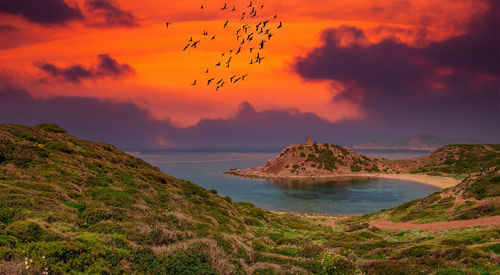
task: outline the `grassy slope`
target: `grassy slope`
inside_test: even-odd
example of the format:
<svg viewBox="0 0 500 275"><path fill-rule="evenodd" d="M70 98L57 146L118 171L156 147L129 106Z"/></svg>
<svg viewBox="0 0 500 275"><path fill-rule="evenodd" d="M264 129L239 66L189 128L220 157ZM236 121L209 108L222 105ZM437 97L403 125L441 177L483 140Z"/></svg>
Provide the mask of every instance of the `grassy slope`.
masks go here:
<svg viewBox="0 0 500 275"><path fill-rule="evenodd" d="M315 225L312 221L289 215L276 214L261 210L248 203L236 203L189 182L168 176L146 162L126 154L107 144L84 141L68 135L61 129L52 125L29 127L10 125L0 125L0 274L36 274L46 270L50 273L175 274L263 274L286 273L293 274L322 273L338 271L347 274L361 271L371 274L418 274L438 271L445 275L458 270L495 272L498 261L500 229L485 228L457 230L440 233L413 231L378 230L363 223L367 216L345 220L336 228Z"/></svg>

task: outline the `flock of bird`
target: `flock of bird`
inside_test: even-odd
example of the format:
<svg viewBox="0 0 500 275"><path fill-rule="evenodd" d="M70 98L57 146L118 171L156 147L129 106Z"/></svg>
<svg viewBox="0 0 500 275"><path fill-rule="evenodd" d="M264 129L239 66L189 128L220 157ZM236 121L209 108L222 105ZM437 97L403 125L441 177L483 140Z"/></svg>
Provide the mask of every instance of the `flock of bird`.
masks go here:
<svg viewBox="0 0 500 275"><path fill-rule="evenodd" d="M205 68L204 73L205 77L199 82L196 78L191 84L192 86L203 85L206 79L206 86L213 86L217 91L227 84L236 84L245 80L248 74L239 75L235 74L230 77L219 76L224 73L217 73L216 69L221 68L228 69L236 58L242 57L244 52L248 52L250 56L248 61L248 65L254 65L261 64L265 58L261 53L268 43L275 35L274 31L283 28L283 23L279 21L277 13L269 18L255 20L259 17L256 15L264 9L264 4L256 4L251 0L248 5L243 5L239 8L235 5L230 6L226 3L220 8L220 12L229 12L232 16L239 27L234 33L236 40L235 45L227 51L222 51L219 59L212 65ZM182 49L185 52L196 50L200 44L216 40L216 35L203 30L200 38L196 38L190 37L187 41L187 45ZM227 19L221 27L221 29L230 32L229 24L231 19ZM166 28L170 28L171 22L166 22ZM200 10L206 10L205 6L201 4ZM246 21L259 22L255 24ZM278 25L273 29L272 24Z"/></svg>

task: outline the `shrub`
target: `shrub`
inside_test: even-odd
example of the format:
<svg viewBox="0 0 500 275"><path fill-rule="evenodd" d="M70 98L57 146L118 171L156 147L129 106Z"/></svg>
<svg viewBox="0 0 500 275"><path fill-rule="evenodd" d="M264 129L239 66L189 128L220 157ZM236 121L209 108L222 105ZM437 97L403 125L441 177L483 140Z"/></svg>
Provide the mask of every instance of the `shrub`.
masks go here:
<svg viewBox="0 0 500 275"><path fill-rule="evenodd" d="M317 244L311 243L312 244L307 244L303 247L301 252L300 253L301 256L304 257L316 257L320 255L324 250L325 249L321 246Z"/></svg>
<svg viewBox="0 0 500 275"><path fill-rule="evenodd" d="M351 167L350 167L352 172L358 172L362 170L362 167L355 165L351 165Z"/></svg>
<svg viewBox="0 0 500 275"><path fill-rule="evenodd" d="M36 127L43 130L49 132L60 133L64 133L68 132L64 129L60 127L56 124L43 123L38 125L34 127Z"/></svg>
<svg viewBox="0 0 500 275"><path fill-rule="evenodd" d="M321 260L324 271L328 274L356 274L358 270L357 271L356 265L345 257L337 254L323 253L321 256Z"/></svg>
<svg viewBox="0 0 500 275"><path fill-rule="evenodd" d="M191 196L199 196L205 198L209 198L208 192L203 188L193 183L187 181L183 181L180 186L183 191L184 194L190 197Z"/></svg>
<svg viewBox="0 0 500 275"><path fill-rule="evenodd" d="M96 209L98 210L91 210L85 211L80 215L79 224L84 227L93 225L102 221L106 220L110 218L110 215L102 210Z"/></svg>
<svg viewBox="0 0 500 275"><path fill-rule="evenodd" d="M14 210L10 208L6 208L2 207L1 209L0 207L0 222L7 224L11 222L15 215L15 211Z"/></svg>
<svg viewBox="0 0 500 275"><path fill-rule="evenodd" d="M214 268L209 265L207 255L201 253L196 251L192 251L186 252L178 252L170 256L165 257L165 267L168 274L195 274L206 275L217 274Z"/></svg>
<svg viewBox="0 0 500 275"><path fill-rule="evenodd" d="M43 230L39 224L35 222L29 221L17 221L7 226L6 230L9 234L15 236L19 241L27 243L28 242L37 241L42 237Z"/></svg>
<svg viewBox="0 0 500 275"><path fill-rule="evenodd" d="M80 213L84 211L87 207L87 205L83 203L67 202L63 203L68 207L77 209Z"/></svg>
<svg viewBox="0 0 500 275"><path fill-rule="evenodd" d="M63 143L55 141L51 141L44 145L44 146L45 149L49 149L58 151L69 154L73 152L73 151L70 147Z"/></svg>

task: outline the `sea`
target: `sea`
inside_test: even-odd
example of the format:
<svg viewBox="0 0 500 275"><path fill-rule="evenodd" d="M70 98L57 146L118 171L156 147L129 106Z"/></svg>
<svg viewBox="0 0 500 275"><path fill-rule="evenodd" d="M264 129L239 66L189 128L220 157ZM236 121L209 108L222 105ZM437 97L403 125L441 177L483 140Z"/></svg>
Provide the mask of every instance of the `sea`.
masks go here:
<svg viewBox="0 0 500 275"><path fill-rule="evenodd" d="M160 151L138 152L130 153L135 156L143 159L170 175L193 182L207 189L214 189L222 196L230 196L234 201L249 202L262 209L283 212L333 214L360 214L371 213L396 206L405 202L424 197L441 189L432 186L410 181L390 179L358 179L338 181L312 182L295 181L285 182L276 182L271 180L243 178L222 173L233 168L242 169L262 166L270 159L275 158L279 150L266 150L246 152L241 150L237 152L201 150L190 151ZM355 150L361 154L392 159L402 159L422 156L431 152L427 151L403 150L361 150Z"/></svg>

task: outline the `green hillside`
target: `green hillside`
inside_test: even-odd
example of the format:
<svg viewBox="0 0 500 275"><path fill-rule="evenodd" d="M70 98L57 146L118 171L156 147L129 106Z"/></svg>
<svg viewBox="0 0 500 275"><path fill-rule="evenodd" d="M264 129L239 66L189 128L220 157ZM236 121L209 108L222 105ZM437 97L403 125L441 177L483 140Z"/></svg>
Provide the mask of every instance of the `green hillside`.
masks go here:
<svg viewBox="0 0 500 275"><path fill-rule="evenodd" d="M64 130L54 125L47 124L34 127L0 124L0 274L107 274L362 274L494 274L499 271L500 229L488 227L437 232L412 230L382 230L364 223L371 215L341 220L333 227L319 224L320 218L303 218L289 214L277 214L261 210L248 203L232 202L230 198L218 196L216 190L206 190L192 183L168 176L146 162L122 152L111 145L86 141L67 135ZM478 200L498 196L497 178L479 178L477 188L466 188L468 194Z"/></svg>
<svg viewBox="0 0 500 275"><path fill-rule="evenodd" d="M467 220L500 215L500 170L498 168L487 173L470 176L457 186L433 194L425 198L408 202L389 210L380 213L373 216L373 218L387 218L393 221L402 222L407 222L409 221L421 223L460 220Z"/></svg>

